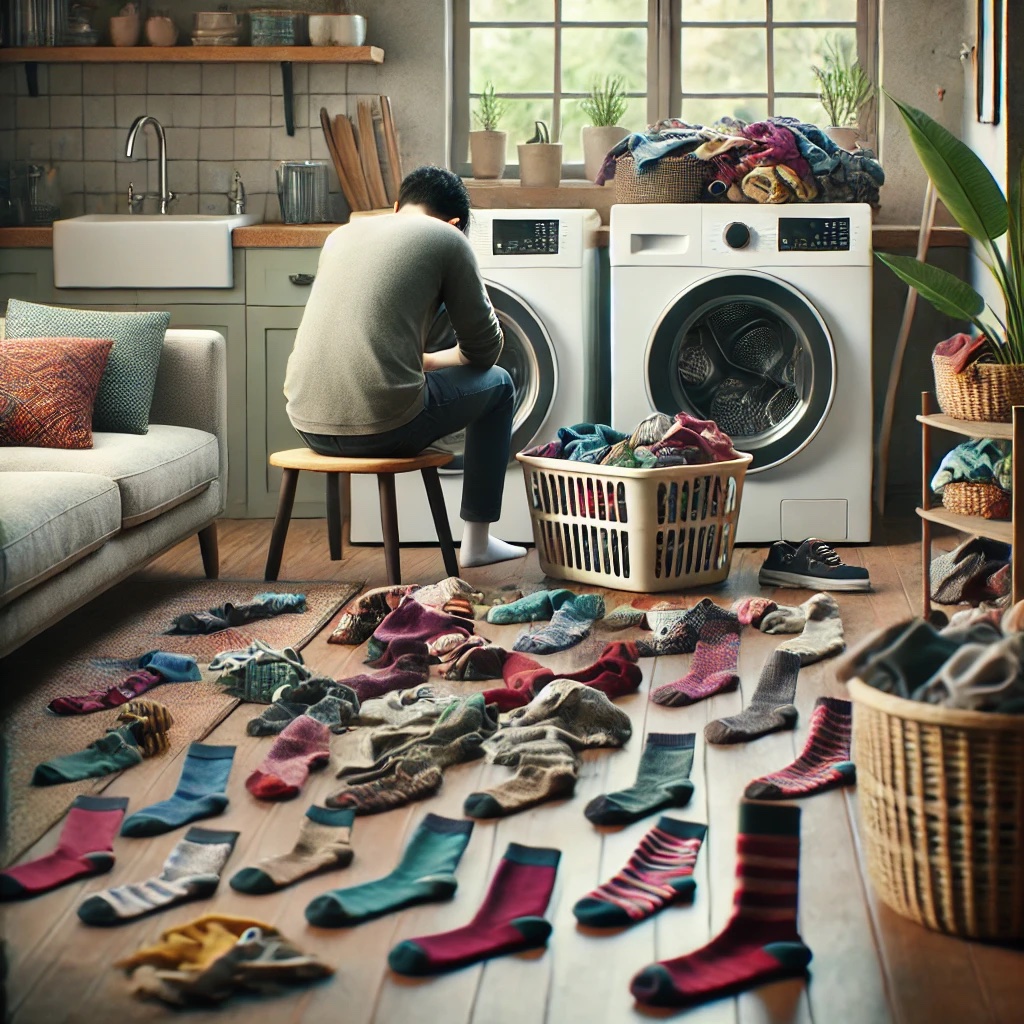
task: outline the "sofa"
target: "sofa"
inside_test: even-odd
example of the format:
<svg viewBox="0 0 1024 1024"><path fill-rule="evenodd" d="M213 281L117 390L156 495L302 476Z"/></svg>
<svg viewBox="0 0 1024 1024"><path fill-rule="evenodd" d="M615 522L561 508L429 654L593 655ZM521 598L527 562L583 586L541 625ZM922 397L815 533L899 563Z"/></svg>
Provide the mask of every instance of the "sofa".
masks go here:
<svg viewBox="0 0 1024 1024"><path fill-rule="evenodd" d="M224 508L227 474L226 354L224 337L214 331L168 329L163 344L147 434L94 432L92 449L70 450L35 447L0 447L0 658L9 653L89 600L146 565L150 559L192 535L198 535L206 576L215 579L218 573L216 520Z"/></svg>

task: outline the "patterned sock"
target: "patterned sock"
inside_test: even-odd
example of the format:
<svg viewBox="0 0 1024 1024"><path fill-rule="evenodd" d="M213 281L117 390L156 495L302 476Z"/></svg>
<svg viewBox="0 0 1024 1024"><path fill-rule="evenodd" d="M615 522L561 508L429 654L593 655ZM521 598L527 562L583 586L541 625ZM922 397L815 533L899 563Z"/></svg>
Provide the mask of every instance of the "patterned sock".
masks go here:
<svg viewBox="0 0 1024 1024"><path fill-rule="evenodd" d="M446 604L452 599L465 600L468 604L471 597L477 597L481 596L469 583L457 577L448 577L435 583L417 587L412 592L412 598L425 606L439 610L443 610Z"/></svg>
<svg viewBox="0 0 1024 1024"><path fill-rule="evenodd" d="M127 676L120 684L109 688L93 690L83 695L57 697L47 705L49 710L61 715L86 714L118 707L134 699L154 687L164 682L164 678L155 672L144 670L139 670Z"/></svg>
<svg viewBox="0 0 1024 1024"><path fill-rule="evenodd" d="M162 834L189 823L221 814L229 802L225 791L236 747L232 746L215 746L194 742L189 747L176 790L170 798L150 806L128 817L122 825L121 836L146 837Z"/></svg>
<svg viewBox="0 0 1024 1024"><path fill-rule="evenodd" d="M480 644L464 644L448 659L441 677L448 680L478 681L502 678L504 662L508 655L506 650L496 645L484 642Z"/></svg>
<svg viewBox="0 0 1024 1024"><path fill-rule="evenodd" d="M648 733L641 757L635 783L629 788L594 798L585 809L585 816L596 825L624 825L640 819L669 806L682 807L688 803L693 791L693 784L689 779L694 755L695 733L680 734Z"/></svg>
<svg viewBox="0 0 1024 1024"><path fill-rule="evenodd" d="M123 706L117 717L117 721L128 725L143 757L148 758L164 752L170 748L169 730L174 720L169 710L163 705L155 701L145 700L134 700Z"/></svg>
<svg viewBox="0 0 1024 1024"><path fill-rule="evenodd" d="M0 900L20 899L44 893L77 879L110 871L115 861L112 851L114 838L128 802L127 798L105 798L80 795L73 802L64 823L56 848L50 853L29 862L14 866L0 873Z"/></svg>
<svg viewBox="0 0 1024 1024"><path fill-rule="evenodd" d="M328 870L346 868L354 858L351 840L354 813L347 809L331 810L313 805L307 811L292 852L260 861L256 866L243 868L230 879L230 886L237 891L253 894L264 894L277 891L303 878Z"/></svg>
<svg viewBox="0 0 1024 1024"><path fill-rule="evenodd" d="M332 890L317 897L306 907L305 916L310 923L322 927L339 927L350 926L412 905L449 899L454 895L458 885L454 872L469 841L474 822L450 819L428 812L409 841L396 868L389 874L375 881L349 888Z"/></svg>
<svg viewBox="0 0 1024 1024"><path fill-rule="evenodd" d="M395 585L372 589L354 599L342 611L333 631L328 638L329 643L349 645L358 645L368 640L375 630L389 613L397 607L405 597L417 588L413 585Z"/></svg>
<svg viewBox="0 0 1024 1024"><path fill-rule="evenodd" d="M589 634L595 620L604 615L604 600L600 595L582 594L562 604L554 614L547 625L531 633L526 633L517 638L513 646L514 651L533 654L549 654L568 649L581 641Z"/></svg>
<svg viewBox="0 0 1024 1024"><path fill-rule="evenodd" d="M805 614L805 624L800 635L779 645L779 649L791 651L799 655L802 665L810 664L839 653L845 649L844 631L837 602L831 595L819 592L801 606Z"/></svg>
<svg viewBox="0 0 1024 1024"><path fill-rule="evenodd" d="M348 678L343 681L355 692L360 702L380 697L392 691L413 688L427 681L429 677L430 662L424 648L422 653L400 655L389 668Z"/></svg>
<svg viewBox="0 0 1024 1024"><path fill-rule="evenodd" d="M263 709L259 715L248 722L246 728L247 734L253 736L279 735L286 726L306 712L308 706L304 704L294 703L283 701L276 701Z"/></svg>
<svg viewBox="0 0 1024 1024"><path fill-rule="evenodd" d="M644 625L646 621L646 611L634 607L630 604L623 604L608 612L600 622L602 628L608 630L619 630Z"/></svg>
<svg viewBox="0 0 1024 1024"><path fill-rule="evenodd" d="M212 896L218 887L221 872L232 852L238 833L233 831L215 831L193 826L176 845L168 857L159 876L136 884L127 884L93 894L84 900L78 908L78 915L83 922L93 925L117 924L179 904Z"/></svg>
<svg viewBox="0 0 1024 1024"><path fill-rule="evenodd" d="M736 621L735 614L719 607L710 598L706 598L688 610L668 609L653 609L646 614L655 635L650 640L642 639L636 641L637 654L641 657L649 657L693 652L701 631L707 622L722 619Z"/></svg>
<svg viewBox="0 0 1024 1024"><path fill-rule="evenodd" d="M803 796L854 783L855 769L850 757L852 713L850 701L821 696L816 701L805 746L798 758L785 768L754 780L746 787L745 796L761 800L778 800Z"/></svg>
<svg viewBox="0 0 1024 1024"><path fill-rule="evenodd" d="M636 975L629 986L638 1002L654 1006L688 1006L768 982L804 974L812 955L797 931L797 899L799 875L799 808L743 803L740 808L737 875L739 884L734 899L735 911L723 931L706 946L688 955L650 965Z"/></svg>
<svg viewBox="0 0 1024 1024"><path fill-rule="evenodd" d="M486 622L494 624L509 624L549 620L563 606L574 601L578 595L570 590L564 588L553 590L541 590L523 597L518 600L495 606L488 611Z"/></svg>
<svg viewBox="0 0 1024 1024"><path fill-rule="evenodd" d="M427 607L414 600L406 600L384 619L367 642L367 654L366 663L378 668L388 667L402 654L412 649L407 645L427 642L437 637L455 634L466 638L473 634L473 623L465 619L455 617Z"/></svg>
<svg viewBox="0 0 1024 1024"><path fill-rule="evenodd" d="M298 796L311 770L324 767L330 760L328 726L304 713L290 723L274 741L264 760L246 781L246 788L259 799L272 800L287 800Z"/></svg>
<svg viewBox="0 0 1024 1024"><path fill-rule="evenodd" d="M574 915L581 924L593 927L622 927L647 919L668 905L682 900L691 901L696 885L693 876L694 867L707 830L706 826L663 816L646 835L625 866L616 876L577 902L573 908Z"/></svg>
<svg viewBox="0 0 1024 1024"><path fill-rule="evenodd" d="M777 605L775 609L765 614L761 619L758 627L761 632L769 634L793 634L801 632L806 622L805 610L803 605L795 606Z"/></svg>
<svg viewBox="0 0 1024 1024"><path fill-rule="evenodd" d="M770 733L795 727L799 714L793 703L800 664L799 656L793 652L776 649L765 662L749 705L740 714L710 722L705 726L704 735L708 742L722 744L750 741Z"/></svg>
<svg viewBox="0 0 1024 1024"><path fill-rule="evenodd" d="M126 727L109 730L104 736L94 741L84 750L73 754L55 758L37 765L33 773L32 784L39 786L52 785L103 776L141 763L143 755L130 728Z"/></svg>
<svg viewBox="0 0 1024 1024"><path fill-rule="evenodd" d="M759 628L761 622L765 615L776 610L778 606L775 601L761 597L750 597L737 600L732 607L742 625L751 625L755 628Z"/></svg>
<svg viewBox="0 0 1024 1024"><path fill-rule="evenodd" d="M709 697L719 692L735 688L740 681L736 671L740 642L740 621L734 616L727 618L723 616L707 620L701 629L689 673L681 679L661 686L651 692L651 701L666 706L684 706Z"/></svg>
<svg viewBox="0 0 1024 1024"><path fill-rule="evenodd" d="M544 916L554 887L560 853L557 849L524 846L514 842L509 844L492 880L483 902L468 925L447 932L405 940L392 949L388 958L389 966L399 974L418 976L443 972L499 956L545 945L553 929Z"/></svg>
<svg viewBox="0 0 1024 1024"><path fill-rule="evenodd" d="M236 604L230 602L204 611L183 614L176 616L166 634L201 635L251 623L286 613L300 613L306 611L306 597L300 594L266 592L256 596L251 602Z"/></svg>

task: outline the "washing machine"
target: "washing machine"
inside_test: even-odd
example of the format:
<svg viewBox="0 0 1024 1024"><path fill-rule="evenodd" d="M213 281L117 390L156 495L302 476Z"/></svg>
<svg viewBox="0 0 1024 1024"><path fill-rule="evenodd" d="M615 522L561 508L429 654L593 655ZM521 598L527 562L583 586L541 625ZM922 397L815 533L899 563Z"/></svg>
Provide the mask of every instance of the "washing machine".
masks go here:
<svg viewBox="0 0 1024 1024"><path fill-rule="evenodd" d="M477 258L488 293L504 332L504 346L498 362L509 372L516 386L516 401L501 519L493 529L494 535L510 542L533 543L533 535L521 469L514 458L515 452L553 438L558 427L595 419L599 370L597 324L598 269L594 245L601 218L594 210L525 210L473 210L469 238ZM437 541L420 474L401 474L396 477L400 536L403 541ZM352 475L350 537L353 542L378 542L382 539L376 479L370 476ZM457 455L453 464L439 473L454 537L459 540L463 524L459 517L462 489L460 438L451 437L442 444ZM454 343L454 335L435 322L429 333L434 348Z"/></svg>
<svg viewBox="0 0 1024 1024"><path fill-rule="evenodd" d="M612 424L625 431L654 410L714 419L753 460L746 476L737 531L738 542L768 542L816 537L832 542L866 542L870 540L872 451L872 251L870 207L863 204L765 205L655 204L613 206L610 231Z"/></svg>

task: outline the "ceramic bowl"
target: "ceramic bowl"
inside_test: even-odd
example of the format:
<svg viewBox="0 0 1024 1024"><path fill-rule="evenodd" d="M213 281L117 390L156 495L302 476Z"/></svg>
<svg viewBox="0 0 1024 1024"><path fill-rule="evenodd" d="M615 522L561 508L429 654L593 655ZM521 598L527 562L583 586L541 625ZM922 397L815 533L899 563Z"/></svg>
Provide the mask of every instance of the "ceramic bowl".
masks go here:
<svg viewBox="0 0 1024 1024"><path fill-rule="evenodd" d="M356 15L318 14L309 16L309 34L311 44L317 46L361 46L365 43L367 25L365 17Z"/></svg>
<svg viewBox="0 0 1024 1024"><path fill-rule="evenodd" d="M178 38L178 28L170 17L156 16L150 16L145 23L145 35L148 43L152 46L163 47L174 46Z"/></svg>
<svg viewBox="0 0 1024 1024"><path fill-rule="evenodd" d="M141 23L138 15L112 16L109 22L109 28L112 45L116 47L132 47L138 45L141 29Z"/></svg>
<svg viewBox="0 0 1024 1024"><path fill-rule="evenodd" d="M194 29L203 31L218 30L231 33L238 30L241 22L240 17L237 13L228 11L207 11L194 13L193 25Z"/></svg>

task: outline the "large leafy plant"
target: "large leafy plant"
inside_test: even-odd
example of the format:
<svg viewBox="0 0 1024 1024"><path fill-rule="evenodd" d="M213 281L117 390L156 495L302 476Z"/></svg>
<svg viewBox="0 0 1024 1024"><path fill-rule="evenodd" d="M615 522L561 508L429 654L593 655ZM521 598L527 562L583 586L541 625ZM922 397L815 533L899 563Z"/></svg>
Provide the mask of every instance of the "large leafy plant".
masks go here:
<svg viewBox="0 0 1024 1024"><path fill-rule="evenodd" d="M947 315L971 322L988 340L988 351L996 361L1007 364L1024 364L1024 215L1020 179L1013 183L1009 200L985 164L969 147L919 109L893 99L910 133L911 141L939 197L961 228L980 245L982 261L994 278L1004 302L1004 317L991 307L975 289L952 274L910 257L878 253L878 258L936 308ZM999 241L1006 235L1005 256Z"/></svg>

